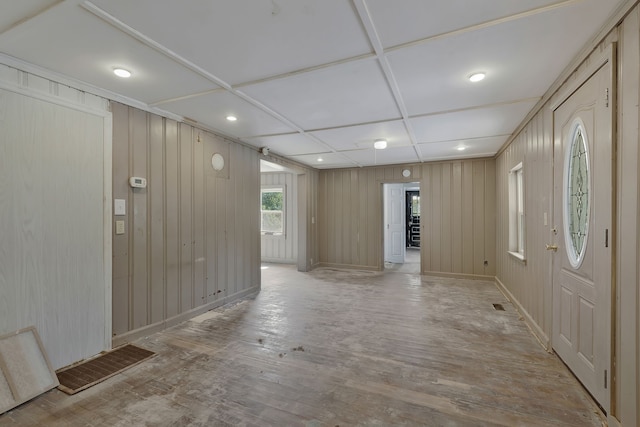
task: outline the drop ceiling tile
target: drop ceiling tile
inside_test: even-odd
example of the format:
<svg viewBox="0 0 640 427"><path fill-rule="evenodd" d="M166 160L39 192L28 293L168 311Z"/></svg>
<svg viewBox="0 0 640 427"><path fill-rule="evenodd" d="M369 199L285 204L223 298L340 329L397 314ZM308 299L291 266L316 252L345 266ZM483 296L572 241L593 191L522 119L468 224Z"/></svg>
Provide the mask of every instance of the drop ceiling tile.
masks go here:
<svg viewBox="0 0 640 427"><path fill-rule="evenodd" d="M410 145L411 141L408 135L403 121L398 120L372 124L335 128L310 133L315 136L332 147L337 150L351 150L365 148L372 148L375 139L382 138L387 140L389 146L397 146Z"/></svg>
<svg viewBox="0 0 640 427"><path fill-rule="evenodd" d="M438 160L493 156L502 146L508 138L508 136L499 136L501 137L482 138L421 144L419 146L423 161L434 161ZM464 152L457 149L461 146L465 147Z"/></svg>
<svg viewBox="0 0 640 427"><path fill-rule="evenodd" d="M363 150L343 151L340 153L363 166L370 166L391 164L415 163L420 161L413 146L406 146L404 147L392 147L382 150L377 150L373 149Z"/></svg>
<svg viewBox="0 0 640 427"><path fill-rule="evenodd" d="M130 26L212 73L229 84L236 84L264 78L369 53L372 49L351 2L340 0L288 0L266 1L244 0L224 1L190 0L187 8L181 1L164 1L159 8L157 0L94 0L93 3ZM154 11L152 20L149 11Z"/></svg>
<svg viewBox="0 0 640 427"><path fill-rule="evenodd" d="M211 128L216 129L228 135L238 138L246 138L261 135L288 133L295 131L285 124L239 97L225 90L221 90L210 94L164 103L158 107L170 112L196 120ZM227 121L226 117L231 114L239 119L234 122Z"/></svg>
<svg viewBox="0 0 640 427"><path fill-rule="evenodd" d="M58 0L22 0L11 2L11 6L7 8L8 2L4 2L0 16L0 34L6 31L22 22L27 20L37 15L58 2Z"/></svg>
<svg viewBox="0 0 640 427"><path fill-rule="evenodd" d="M290 156L291 159L315 168L320 169L345 168L358 166L358 165L346 157L339 153L326 153L319 155L315 154L311 155L304 155ZM322 158L322 161L318 161L318 158Z"/></svg>
<svg viewBox="0 0 640 427"><path fill-rule="evenodd" d="M242 91L283 115L306 130L327 128L366 122L398 119L401 115L376 59L365 59L324 68L311 72L243 87Z"/></svg>
<svg viewBox="0 0 640 427"><path fill-rule="evenodd" d="M534 106L536 102L530 101L462 111L450 113L424 116L410 119L410 124L413 128L418 143L438 142L474 138L510 135Z"/></svg>
<svg viewBox="0 0 640 427"><path fill-rule="evenodd" d="M584 43L594 32L594 28L599 28L604 18L596 12L606 13L611 4L603 5L592 0L586 0L556 10L473 31L439 39L389 52L388 57L405 104L410 116L433 112L450 110L542 96L548 88L580 50ZM487 73L486 80L473 84L466 79L474 71L483 71ZM588 2L594 10L585 7Z"/></svg>
<svg viewBox="0 0 640 427"><path fill-rule="evenodd" d="M104 89L147 103L211 89L217 86L206 79L178 64L164 55L146 46L102 21L73 2L65 2L54 7L47 12L3 34L0 38L0 51L20 59ZM115 67L127 68L133 75L127 79L118 78L112 73Z"/></svg>
<svg viewBox="0 0 640 427"><path fill-rule="evenodd" d="M463 0L450 0L437 2L421 0L403 0L400 4L386 0L367 0L367 5L380 38L385 48L457 30L556 3L558 0L494 0L487 2Z"/></svg>
<svg viewBox="0 0 640 427"><path fill-rule="evenodd" d="M245 138L242 140L256 147L261 147L266 146L274 153L285 156L305 154L326 153L331 151L325 146L315 141L308 136L299 133L267 136L252 138Z"/></svg>

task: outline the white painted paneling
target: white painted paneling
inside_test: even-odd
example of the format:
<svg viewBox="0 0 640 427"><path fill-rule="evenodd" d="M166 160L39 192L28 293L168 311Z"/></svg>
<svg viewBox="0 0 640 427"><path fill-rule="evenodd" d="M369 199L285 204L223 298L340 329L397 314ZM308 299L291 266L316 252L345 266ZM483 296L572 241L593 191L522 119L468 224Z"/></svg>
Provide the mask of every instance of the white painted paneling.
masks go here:
<svg viewBox="0 0 640 427"><path fill-rule="evenodd" d="M298 198L298 182L297 175L292 173L267 173L261 173L261 186L283 186L285 191L285 232L283 236L261 235L261 260L269 262L296 263L298 255L298 218L297 214Z"/></svg>
<svg viewBox="0 0 640 427"><path fill-rule="evenodd" d="M536 99L517 103L484 107L476 110L468 110L411 118L410 122L413 127L418 143L425 143L447 141L474 138L492 137L509 135L517 125L535 105Z"/></svg>
<svg viewBox="0 0 640 427"><path fill-rule="evenodd" d="M285 156L289 156L308 153L326 153L330 151L330 148L315 141L307 135L299 133L292 133L292 134L268 136L244 139L244 141L257 147L267 146L273 153Z"/></svg>
<svg viewBox="0 0 640 427"><path fill-rule="evenodd" d="M132 2L125 0L96 0L94 3L176 52L183 52L187 58L214 72L218 76L231 84L235 84L318 65L370 52L367 40L360 28L360 23L350 3L342 0L280 0L272 2L258 2L247 0L224 2L197 1L187 7L178 2L166 2L159 8L156 0L147 0ZM189 28L177 34L167 28ZM154 19L149 19L150 10L154 10Z"/></svg>
<svg viewBox="0 0 640 427"><path fill-rule="evenodd" d="M55 92L45 96L43 88L33 90L33 97L0 88L0 236L0 335L33 325L37 328L53 367L58 368L94 355L110 346L111 316L110 306L111 266L110 218L111 206L111 124L110 113L94 114L81 104L72 109L43 98L55 99ZM37 83L40 79L22 79ZM31 89L23 86L22 91L26 93ZM56 84L52 82L46 86L54 88ZM64 99L59 104L68 104Z"/></svg>
<svg viewBox="0 0 640 427"><path fill-rule="evenodd" d="M12 3L11 7L7 7L7 4L4 5L2 14L0 17L0 33L4 32L23 21L25 16L30 17L42 12L42 11L58 2L60 0L23 0L16 3Z"/></svg>
<svg viewBox="0 0 640 427"><path fill-rule="evenodd" d="M419 159L413 146L406 146L404 147L398 147L392 150L388 149L382 150L375 150L374 148L340 152L345 157L363 166L372 166L386 164L417 163Z"/></svg>
<svg viewBox="0 0 640 427"><path fill-rule="evenodd" d="M76 1L59 3L45 13L34 17L23 24L3 34L0 40L0 51L29 62L111 91L115 93L127 93L128 97L148 103L183 95L213 89L218 87L215 83L169 58L158 51L137 41L124 32L86 11ZM114 67L122 67L131 71L132 75L129 79L118 78L113 73ZM52 48L53 45L65 47L59 51Z"/></svg>
<svg viewBox="0 0 640 427"><path fill-rule="evenodd" d="M311 133L315 136L337 150L372 149L375 139L382 138L386 139L389 147L397 147L410 145L411 141L407 132L404 122L400 120L369 124L317 131Z"/></svg>
<svg viewBox="0 0 640 427"><path fill-rule="evenodd" d="M215 91L215 92L159 104L159 107L170 110L182 116L187 117L201 123L205 123L210 127L227 135L239 138L250 135L263 135L293 132L292 128L239 97L226 91ZM229 115L235 115L239 120L231 122L225 119Z"/></svg>
<svg viewBox="0 0 640 427"><path fill-rule="evenodd" d="M305 129L320 129L329 127L382 120L398 119L400 114L389 86L375 59L364 59L317 70L307 73L294 75L286 79L271 80L241 88L243 92L274 109Z"/></svg>
<svg viewBox="0 0 640 427"><path fill-rule="evenodd" d="M493 0L489 2L470 2L466 0L449 0L437 3L437 7L441 14L433 13L434 3L422 0L402 0L402 8L396 3L385 0L368 0L367 4L374 18L374 22L385 47L390 47L415 40L434 36L467 27L480 24L493 19L506 17L532 9L541 7L557 2L557 0L520 0L516 2L512 0ZM400 21L404 25L397 25Z"/></svg>

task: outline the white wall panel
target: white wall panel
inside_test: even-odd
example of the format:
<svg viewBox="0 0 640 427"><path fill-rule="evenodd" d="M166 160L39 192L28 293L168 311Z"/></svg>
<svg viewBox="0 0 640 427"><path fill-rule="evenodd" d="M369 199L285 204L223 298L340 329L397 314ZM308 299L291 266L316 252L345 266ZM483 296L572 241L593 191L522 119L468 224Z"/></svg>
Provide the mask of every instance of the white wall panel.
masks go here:
<svg viewBox="0 0 640 427"><path fill-rule="evenodd" d="M95 103L96 97L90 97L91 105L84 104L87 99L78 91L68 90L64 92L68 98L59 98L57 83L1 65L2 77L9 77L0 84L0 122L0 244L0 335L33 325L37 328L53 367L58 368L94 355L110 347L111 315L111 241L110 230L111 192L111 115L105 108L108 104L103 100Z"/></svg>

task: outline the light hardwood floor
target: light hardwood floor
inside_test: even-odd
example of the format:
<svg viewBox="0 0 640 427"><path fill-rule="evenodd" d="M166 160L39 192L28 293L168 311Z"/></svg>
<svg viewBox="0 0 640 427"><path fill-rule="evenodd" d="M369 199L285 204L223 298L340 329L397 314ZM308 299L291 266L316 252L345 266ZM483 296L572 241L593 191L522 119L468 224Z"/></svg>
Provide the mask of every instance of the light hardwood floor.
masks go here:
<svg viewBox="0 0 640 427"><path fill-rule="evenodd" d="M602 426L597 410L577 381L554 355L547 353L538 344L510 305L491 282L437 278L399 273L349 272L322 268L309 273L298 273L293 266L270 265L263 272L263 289L258 295L210 312L168 330L144 338L135 343L158 353L154 358L72 397L55 389L0 417L0 425L136 426L141 425L260 426L555 426ZM492 303L502 303L506 311L495 311Z"/></svg>

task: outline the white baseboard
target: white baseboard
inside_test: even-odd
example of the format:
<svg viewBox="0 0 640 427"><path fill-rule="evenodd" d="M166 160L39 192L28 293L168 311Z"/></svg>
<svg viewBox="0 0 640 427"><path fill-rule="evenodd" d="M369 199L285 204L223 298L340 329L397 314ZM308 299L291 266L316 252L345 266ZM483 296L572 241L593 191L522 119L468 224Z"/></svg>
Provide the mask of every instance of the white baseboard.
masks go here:
<svg viewBox="0 0 640 427"><path fill-rule="evenodd" d="M260 291L260 284L250 288L195 308L162 321L133 330L113 337L112 342L112 347L116 347L136 340L154 333L159 332L173 326L188 320L198 315L249 295Z"/></svg>
<svg viewBox="0 0 640 427"><path fill-rule="evenodd" d="M498 288L503 294L514 306L518 312L523 318L528 327L543 348L547 351L551 352L551 344L549 338L538 324L530 315L513 295L500 280L498 277L495 277L495 281Z"/></svg>

